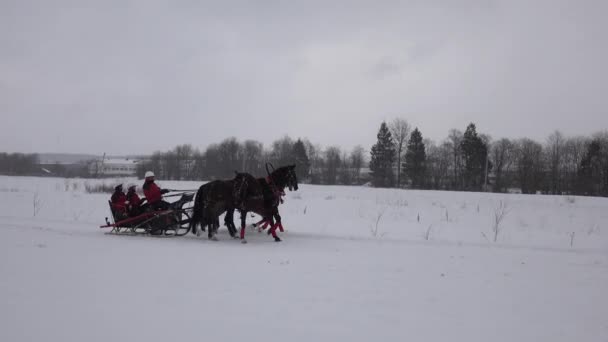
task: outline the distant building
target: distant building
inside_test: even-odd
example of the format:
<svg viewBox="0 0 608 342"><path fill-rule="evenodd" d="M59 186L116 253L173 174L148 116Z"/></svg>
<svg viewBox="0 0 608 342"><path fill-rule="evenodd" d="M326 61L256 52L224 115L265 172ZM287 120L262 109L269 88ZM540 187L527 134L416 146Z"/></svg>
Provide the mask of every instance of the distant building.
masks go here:
<svg viewBox="0 0 608 342"><path fill-rule="evenodd" d="M109 159L99 159L92 161L89 165L89 175L96 177L102 177L125 176L136 176L136 171L137 165L140 160L134 159L124 158L113 158Z"/></svg>

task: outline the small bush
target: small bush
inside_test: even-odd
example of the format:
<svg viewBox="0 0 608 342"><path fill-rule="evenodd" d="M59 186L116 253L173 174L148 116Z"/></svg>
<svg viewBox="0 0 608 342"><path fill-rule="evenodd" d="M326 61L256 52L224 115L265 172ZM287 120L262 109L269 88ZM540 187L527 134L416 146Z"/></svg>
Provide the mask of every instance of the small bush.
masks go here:
<svg viewBox="0 0 608 342"><path fill-rule="evenodd" d="M507 202L501 200L498 204L494 209L494 219L492 229L493 234L494 232L494 242L497 242L498 236L499 234L502 230L501 224L504 218L506 217L510 210L509 210Z"/></svg>
<svg viewBox="0 0 608 342"><path fill-rule="evenodd" d="M32 205L33 203L33 216L35 217L39 212L42 209L43 203L42 199L40 197L38 192L35 192L33 198Z"/></svg>

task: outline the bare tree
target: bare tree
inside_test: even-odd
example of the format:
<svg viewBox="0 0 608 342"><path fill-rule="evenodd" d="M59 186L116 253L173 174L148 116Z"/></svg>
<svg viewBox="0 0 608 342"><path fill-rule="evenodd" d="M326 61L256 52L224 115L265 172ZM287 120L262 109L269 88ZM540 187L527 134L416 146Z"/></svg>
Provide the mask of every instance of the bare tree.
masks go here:
<svg viewBox="0 0 608 342"><path fill-rule="evenodd" d="M240 144L235 137L231 137L224 140L218 145L219 159L220 163L219 164L220 178L233 178L235 170L240 170L242 166L242 160L239 158L242 156Z"/></svg>
<svg viewBox="0 0 608 342"><path fill-rule="evenodd" d="M433 189L445 189L449 187L449 171L452 155L452 147L451 143L447 141L438 146L432 140L425 139L425 145L427 153L427 158L426 162L427 168L427 186Z"/></svg>
<svg viewBox="0 0 608 342"><path fill-rule="evenodd" d="M220 167L221 159L220 152L218 144L210 144L206 149L204 155L203 178L206 180L213 180L221 178L221 174Z"/></svg>
<svg viewBox="0 0 608 342"><path fill-rule="evenodd" d="M322 153L322 148L319 144L315 145L311 143L308 139L303 139L303 143L304 143L309 160L310 164L310 182L313 184L320 184L322 176L322 170L324 166L324 161Z"/></svg>
<svg viewBox="0 0 608 342"><path fill-rule="evenodd" d="M453 178L452 179L452 188L455 189L460 190L464 188L463 169L463 161L461 145L464 136L462 132L453 128L449 133L448 140L451 148L452 156L451 166Z"/></svg>
<svg viewBox="0 0 608 342"><path fill-rule="evenodd" d="M17 175L23 175L34 174L38 171L39 157L37 154L10 153L0 153L0 174Z"/></svg>
<svg viewBox="0 0 608 342"><path fill-rule="evenodd" d="M293 155L293 149L294 141L289 136L285 136L280 139L273 142L272 147L272 163L277 167L289 164L295 163L295 159Z"/></svg>
<svg viewBox="0 0 608 342"><path fill-rule="evenodd" d="M588 148L590 142L588 138L580 136L576 137L567 138L564 145L564 153L563 158L565 178L564 181L565 183L564 188L571 194L578 192L578 183L577 181L582 161Z"/></svg>
<svg viewBox="0 0 608 342"><path fill-rule="evenodd" d="M192 170L191 179L194 180L203 180L204 178L204 164L205 158L204 160L204 155L199 149L195 149L193 153L192 158L194 161L194 165Z"/></svg>
<svg viewBox="0 0 608 342"><path fill-rule="evenodd" d="M526 194L533 194L540 190L542 186L544 166L542 145L530 139L525 138L517 141L516 165L518 176L518 178L522 192Z"/></svg>
<svg viewBox="0 0 608 342"><path fill-rule="evenodd" d="M361 170L365 162L365 152L362 146L358 145L359 146L355 146L351 152L350 157L351 166L353 170L353 176L355 184L361 184Z"/></svg>
<svg viewBox="0 0 608 342"><path fill-rule="evenodd" d="M608 130L606 130L593 134L592 139L598 142L600 146L600 152L599 159L598 163L600 168L598 176L598 182L597 187L599 190L599 195L604 197L608 197Z"/></svg>
<svg viewBox="0 0 608 342"><path fill-rule="evenodd" d="M162 154L162 160L164 175L163 179L172 180L179 176L179 164L176 153L173 151L169 151Z"/></svg>
<svg viewBox="0 0 608 342"><path fill-rule="evenodd" d="M351 161L347 153L348 152L343 151L340 159L341 159L339 174L340 183L346 185L352 185L354 180L354 174L353 174Z"/></svg>
<svg viewBox="0 0 608 342"><path fill-rule="evenodd" d="M156 175L157 178L166 178L165 175L166 173L163 168L164 168L163 163L163 156L162 152L158 151L152 154L149 167L147 171L153 171Z"/></svg>
<svg viewBox="0 0 608 342"><path fill-rule="evenodd" d="M546 151L549 167L549 179L550 193L555 194L561 194L562 190L563 174L562 170L563 164L562 165L563 158L565 139L561 132L556 131L550 135L547 140Z"/></svg>
<svg viewBox="0 0 608 342"><path fill-rule="evenodd" d="M339 147L335 146L330 146L325 151L325 165L323 177L325 184L332 185L337 184L337 179L338 173L341 163L341 151Z"/></svg>
<svg viewBox="0 0 608 342"><path fill-rule="evenodd" d="M408 122L404 119L400 118L396 118L390 123L389 128L395 145L395 149L397 157L397 187L401 187L401 162L404 151L405 146L407 143L411 128Z"/></svg>
<svg viewBox="0 0 608 342"><path fill-rule="evenodd" d="M493 187L493 192L501 192L505 191L508 185L506 174L510 173L515 156L515 144L508 139L504 138L493 143L490 152L495 174L495 181Z"/></svg>
<svg viewBox="0 0 608 342"><path fill-rule="evenodd" d="M187 143L183 145L179 145L175 147L174 151L176 162L175 179L179 180L184 179L190 179L192 171L194 164L192 158L193 151L193 147Z"/></svg>
<svg viewBox="0 0 608 342"><path fill-rule="evenodd" d="M263 143L253 140L246 140L243 144L241 152L242 154L241 158L243 163L242 168L241 166L242 171L250 173L256 175L262 174L264 169L263 166Z"/></svg>

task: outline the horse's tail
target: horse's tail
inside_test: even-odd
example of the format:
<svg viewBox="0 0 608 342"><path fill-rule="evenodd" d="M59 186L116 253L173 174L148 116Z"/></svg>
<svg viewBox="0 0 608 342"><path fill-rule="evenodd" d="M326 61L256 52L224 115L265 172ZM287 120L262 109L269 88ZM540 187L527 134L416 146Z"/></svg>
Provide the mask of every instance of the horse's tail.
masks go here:
<svg viewBox="0 0 608 342"><path fill-rule="evenodd" d="M190 229L193 234L197 234L198 230L198 226L202 225L203 214L204 208L204 199L203 201L205 190L205 185L202 185L197 192L193 208L193 211L190 223Z"/></svg>

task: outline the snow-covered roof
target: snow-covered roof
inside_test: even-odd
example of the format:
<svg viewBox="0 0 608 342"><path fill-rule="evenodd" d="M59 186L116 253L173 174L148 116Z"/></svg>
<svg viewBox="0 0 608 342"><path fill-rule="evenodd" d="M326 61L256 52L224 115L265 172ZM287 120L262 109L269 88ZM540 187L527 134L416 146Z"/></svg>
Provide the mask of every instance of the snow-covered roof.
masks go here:
<svg viewBox="0 0 608 342"><path fill-rule="evenodd" d="M103 160L104 165L121 164L119 165L130 164L135 164L139 162L139 160L133 159L113 158L111 159L107 159Z"/></svg>

